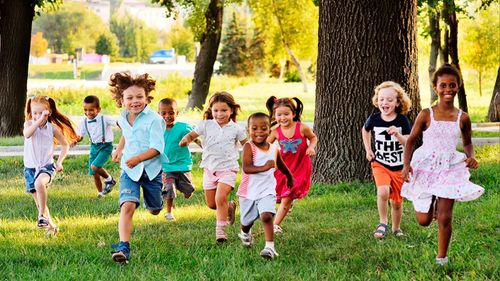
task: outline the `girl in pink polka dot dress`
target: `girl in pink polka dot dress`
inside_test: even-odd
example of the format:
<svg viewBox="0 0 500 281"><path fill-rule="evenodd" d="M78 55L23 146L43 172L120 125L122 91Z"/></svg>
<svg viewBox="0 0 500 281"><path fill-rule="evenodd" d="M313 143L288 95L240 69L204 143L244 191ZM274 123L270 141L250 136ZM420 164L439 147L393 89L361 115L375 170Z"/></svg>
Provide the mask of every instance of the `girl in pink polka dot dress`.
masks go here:
<svg viewBox="0 0 500 281"><path fill-rule="evenodd" d="M418 223L427 227L435 217L438 221L438 254L435 262L441 266L448 262L447 252L452 232L452 213L454 201L468 201L476 199L483 194L485 189L469 181L469 168L477 168L478 164L475 158L471 138L471 122L467 114L454 107L454 99L461 84L461 79L457 70L449 64L445 64L436 71L432 80L433 86L439 98L437 105L421 111L416 120L406 144L404 152L404 166L402 174L405 181L403 185L401 194L413 203ZM423 137L423 145L412 154L415 141L422 133ZM457 152L456 147L461 134L465 153Z"/></svg>

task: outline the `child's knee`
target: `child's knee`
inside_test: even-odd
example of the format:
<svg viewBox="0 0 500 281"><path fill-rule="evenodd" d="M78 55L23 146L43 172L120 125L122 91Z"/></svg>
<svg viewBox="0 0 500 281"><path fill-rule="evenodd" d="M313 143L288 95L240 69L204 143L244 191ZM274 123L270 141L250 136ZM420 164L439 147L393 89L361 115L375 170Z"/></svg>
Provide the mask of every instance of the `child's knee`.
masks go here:
<svg viewBox="0 0 500 281"><path fill-rule="evenodd" d="M154 215L158 215L161 211L162 210L149 210L150 214Z"/></svg>
<svg viewBox="0 0 500 281"><path fill-rule="evenodd" d="M440 225L442 226L446 226L450 225L452 220L452 216L451 212L438 212L437 217L437 219Z"/></svg>
<svg viewBox="0 0 500 281"><path fill-rule="evenodd" d="M91 165L91 168L93 172L97 172L100 168L94 165Z"/></svg>
<svg viewBox="0 0 500 281"><path fill-rule="evenodd" d="M273 214L269 212L265 212L260 215L260 216L262 223L266 224L268 223L272 223L273 219Z"/></svg>
<svg viewBox="0 0 500 281"><path fill-rule="evenodd" d="M214 210L216 209L216 205L215 202L206 202L206 204L209 208Z"/></svg>
<svg viewBox="0 0 500 281"><path fill-rule="evenodd" d="M402 208L402 202L397 202L391 201L391 205L393 209L393 210L398 211L400 211Z"/></svg>

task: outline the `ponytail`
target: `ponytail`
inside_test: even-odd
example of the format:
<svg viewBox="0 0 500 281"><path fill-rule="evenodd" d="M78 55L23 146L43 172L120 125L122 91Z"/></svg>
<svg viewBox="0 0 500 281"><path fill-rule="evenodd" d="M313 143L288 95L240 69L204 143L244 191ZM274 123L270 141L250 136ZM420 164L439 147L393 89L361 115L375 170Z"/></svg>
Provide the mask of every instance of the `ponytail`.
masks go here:
<svg viewBox="0 0 500 281"><path fill-rule="evenodd" d="M303 111L303 103L297 97L289 98L282 98L278 99L274 96L270 96L266 102L266 108L268 109L270 118L271 118L271 126L274 126L276 123L274 111L277 107L282 106L288 107L295 115L295 116L292 121L299 122L301 121L301 115Z"/></svg>
<svg viewBox="0 0 500 281"><path fill-rule="evenodd" d="M277 99L275 96L272 96L268 98L266 102L266 107L268 110L271 123L271 127L272 126L276 125L277 122L276 122L274 114L274 104L276 103Z"/></svg>

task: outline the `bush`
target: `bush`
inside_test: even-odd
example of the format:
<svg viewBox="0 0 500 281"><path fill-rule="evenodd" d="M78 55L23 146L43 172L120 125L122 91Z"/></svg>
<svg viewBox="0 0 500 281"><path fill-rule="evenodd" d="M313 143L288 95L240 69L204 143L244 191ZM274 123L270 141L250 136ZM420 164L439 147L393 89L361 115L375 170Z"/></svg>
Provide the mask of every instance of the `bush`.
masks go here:
<svg viewBox="0 0 500 281"><path fill-rule="evenodd" d="M299 75L298 71L294 70L295 71L290 71L285 73L285 82L301 82L300 73Z"/></svg>

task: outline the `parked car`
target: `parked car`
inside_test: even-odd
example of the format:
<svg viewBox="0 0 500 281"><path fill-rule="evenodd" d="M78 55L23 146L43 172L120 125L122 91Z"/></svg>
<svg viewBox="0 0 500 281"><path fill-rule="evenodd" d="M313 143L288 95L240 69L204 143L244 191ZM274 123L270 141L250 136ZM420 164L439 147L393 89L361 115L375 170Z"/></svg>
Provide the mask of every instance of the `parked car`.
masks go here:
<svg viewBox="0 0 500 281"><path fill-rule="evenodd" d="M152 53L149 57L150 62L155 64L158 63L166 64L175 63L176 59L175 50L173 47L172 49L164 50L158 50Z"/></svg>

